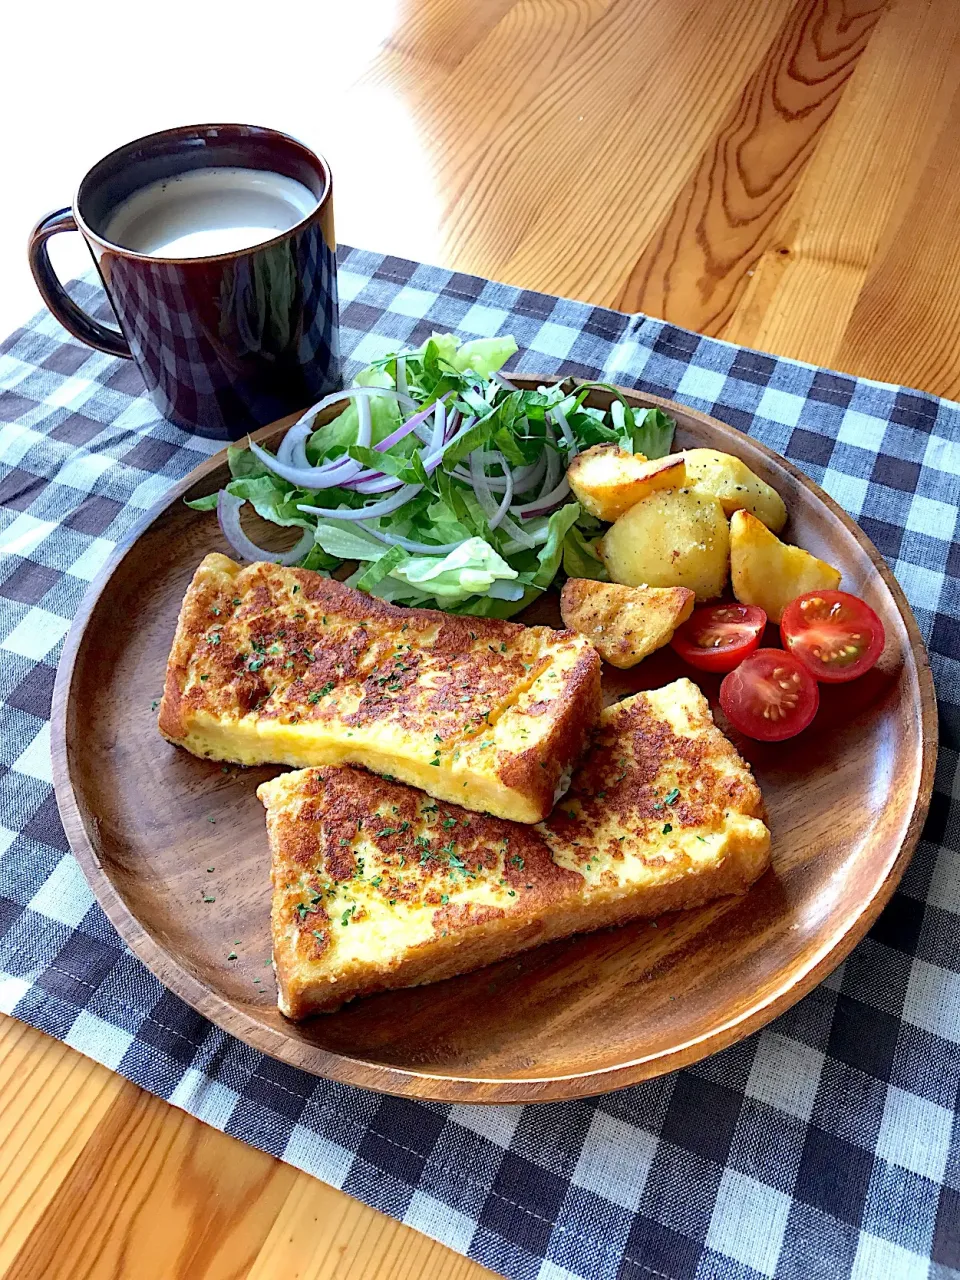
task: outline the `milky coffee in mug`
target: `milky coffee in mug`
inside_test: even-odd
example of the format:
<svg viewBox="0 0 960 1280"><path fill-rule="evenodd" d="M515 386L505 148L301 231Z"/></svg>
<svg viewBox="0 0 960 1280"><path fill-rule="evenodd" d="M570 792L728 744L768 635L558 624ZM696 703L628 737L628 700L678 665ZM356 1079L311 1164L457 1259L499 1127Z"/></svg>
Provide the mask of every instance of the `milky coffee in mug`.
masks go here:
<svg viewBox="0 0 960 1280"><path fill-rule="evenodd" d="M324 161L296 140L276 131L244 125L207 125L168 130L130 143L105 157L83 178L72 208L53 213L36 225L30 241L31 266L44 300L64 326L88 345L135 361L158 408L171 422L201 434L231 439L316 401L340 383L335 248L330 170ZM84 234L119 324L119 333L86 314L69 297L53 273L45 242L55 233L78 229Z"/></svg>
<svg viewBox="0 0 960 1280"><path fill-rule="evenodd" d="M133 193L113 212L105 228L104 237L122 247L152 257L190 258L212 256L254 247L285 232L312 213L318 202L312 191L294 179L278 173L226 166L190 171L156 181Z"/></svg>

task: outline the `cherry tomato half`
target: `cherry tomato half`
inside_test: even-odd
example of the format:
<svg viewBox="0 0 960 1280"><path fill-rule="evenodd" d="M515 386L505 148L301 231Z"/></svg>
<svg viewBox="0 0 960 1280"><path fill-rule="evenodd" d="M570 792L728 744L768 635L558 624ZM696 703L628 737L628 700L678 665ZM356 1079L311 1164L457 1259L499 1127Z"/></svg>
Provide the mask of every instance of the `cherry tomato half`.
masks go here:
<svg viewBox="0 0 960 1280"><path fill-rule="evenodd" d="M874 666L884 647L885 639L883 624L876 614L862 599L842 591L824 590L804 593L788 605L781 619L781 637L784 648L796 656L818 681L829 683L845 682L857 678Z"/></svg>
<svg viewBox="0 0 960 1280"><path fill-rule="evenodd" d="M722 709L733 725L747 736L762 741L778 741L792 737L807 727L813 719L819 706L819 693L817 684L810 673L796 657L784 650L769 648L758 649L724 678L721 684L719 698Z"/></svg>
<svg viewBox="0 0 960 1280"><path fill-rule="evenodd" d="M671 642L673 648L686 662L698 669L718 673L732 671L741 661L758 648L767 620L765 612L760 608L737 603L709 605L697 608L675 633Z"/></svg>

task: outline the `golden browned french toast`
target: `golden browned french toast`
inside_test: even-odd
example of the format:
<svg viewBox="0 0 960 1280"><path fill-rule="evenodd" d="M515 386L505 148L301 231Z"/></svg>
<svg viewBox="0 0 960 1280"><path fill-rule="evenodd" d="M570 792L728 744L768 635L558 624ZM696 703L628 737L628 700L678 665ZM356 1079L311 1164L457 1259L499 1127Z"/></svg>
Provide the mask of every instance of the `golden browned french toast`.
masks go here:
<svg viewBox="0 0 960 1280"><path fill-rule="evenodd" d="M550 940L743 892L768 867L770 842L759 791L748 767L713 722L706 700L694 684L683 678L661 689L636 695L604 711L594 747L574 776L571 789L545 822L527 826L475 813L354 768L311 768L282 775L257 789L267 811L273 882L272 934L281 1010L294 1020L334 1009L355 997L386 989L416 985L467 972Z"/></svg>
<svg viewBox="0 0 960 1280"><path fill-rule="evenodd" d="M562 791L600 713L600 659L586 640L573 632L391 605L314 572L259 562L242 568L224 555L210 554L202 561L186 594L169 660L159 715L159 730L168 740L200 756L244 764L282 763L296 766L354 763L419 787L436 797L525 823L544 819Z"/></svg>

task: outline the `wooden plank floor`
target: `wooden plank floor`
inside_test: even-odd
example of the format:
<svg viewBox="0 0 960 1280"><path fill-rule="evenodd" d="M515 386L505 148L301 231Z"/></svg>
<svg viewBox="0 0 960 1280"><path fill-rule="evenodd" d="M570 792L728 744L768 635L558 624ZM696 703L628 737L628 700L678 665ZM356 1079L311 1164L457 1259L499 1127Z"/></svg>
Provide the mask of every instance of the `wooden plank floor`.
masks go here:
<svg viewBox="0 0 960 1280"><path fill-rule="evenodd" d="M182 59L176 99L133 93L135 85L168 76L173 37L194 22L185 0L171 0L163 28L140 43L135 73L118 57L119 91L130 90L124 111L77 124L40 104L28 151L16 156L24 177L0 218L0 242L13 216L26 224L50 197L49 167L90 161L118 141L175 120L243 118L279 123L328 152L336 174L338 229L344 240L614 307L640 309L711 334L875 378L960 397L960 5L954 0L474 0L360 0L352 5L276 3L261 41L204 26ZM28 1280L290 1279L467 1280L484 1270L306 1176L202 1125L36 1032L4 1018L0 1022L0 1276ZM64 4L61 23L49 22L51 66L75 67L77 54L108 61L130 30L78 27ZM290 68L288 33L299 27L316 67ZM10 253L7 296L28 310L22 266ZM218 67L233 66L234 76L209 76L209 53L219 39ZM10 114L20 105L7 83L0 102Z"/></svg>

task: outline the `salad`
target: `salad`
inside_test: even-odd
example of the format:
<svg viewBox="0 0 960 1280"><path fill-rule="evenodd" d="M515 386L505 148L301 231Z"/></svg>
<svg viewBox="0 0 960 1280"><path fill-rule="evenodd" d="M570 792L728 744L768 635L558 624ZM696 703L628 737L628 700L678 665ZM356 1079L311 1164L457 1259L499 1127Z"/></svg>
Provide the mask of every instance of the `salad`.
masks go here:
<svg viewBox="0 0 960 1280"><path fill-rule="evenodd" d="M241 559L273 561L329 573L352 561L358 565L346 583L390 602L438 608L456 613L506 618L523 609L547 589L561 571L572 577L608 580L595 543L606 526L573 500L565 472L575 455L593 445L610 442L651 459L669 454L676 423L659 409L634 411L616 389L600 382L574 386L569 379L531 391L517 389L499 370L519 348L510 336L461 342L454 334L434 335L416 350L389 354L358 373L354 386L324 398L288 430L275 455L253 442L228 450L231 479L224 490L188 503L197 510L216 510L224 535ZM247 502L268 522L304 531L292 550L278 556L259 547L241 530L240 512ZM587 394L597 386L615 396L607 411L585 405ZM343 400L347 407L328 425L314 427L319 412Z"/></svg>

